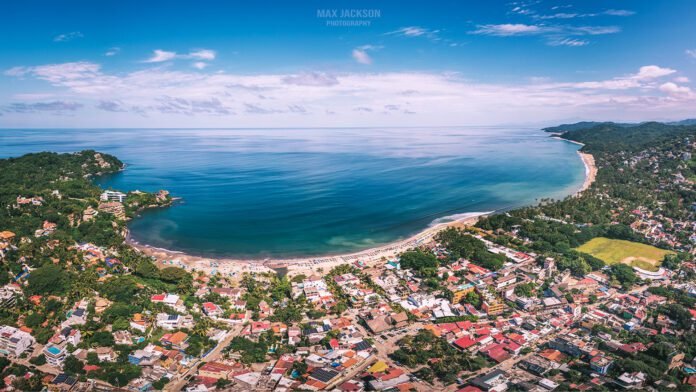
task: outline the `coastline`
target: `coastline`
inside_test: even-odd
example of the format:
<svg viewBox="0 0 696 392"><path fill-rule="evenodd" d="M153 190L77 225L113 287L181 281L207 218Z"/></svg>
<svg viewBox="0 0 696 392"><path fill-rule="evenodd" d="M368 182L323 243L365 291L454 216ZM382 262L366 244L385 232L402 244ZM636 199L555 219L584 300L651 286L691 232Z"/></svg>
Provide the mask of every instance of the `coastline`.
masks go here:
<svg viewBox="0 0 696 392"><path fill-rule="evenodd" d="M596 177L598 170L596 166L595 160L593 155L585 152L577 151L581 158L585 167L585 179L581 187L575 194L576 197L581 193L588 189L596 179Z"/></svg>
<svg viewBox="0 0 696 392"><path fill-rule="evenodd" d="M179 251L174 251L139 243L127 235L126 243L144 254L155 258L155 262L160 268L171 267L179 267L191 272L196 271L208 274L220 274L229 278L240 278L243 273L275 273L275 269L286 268L289 276L301 274L310 275L317 273L327 272L336 266L360 261L368 265L373 265L389 259L407 250L430 242L438 232L449 227L466 227L474 225L480 217L490 215L492 212L478 212L459 214L459 218L431 226L405 239L357 252L348 254L286 259L247 260L239 259L206 257L189 255Z"/></svg>
<svg viewBox="0 0 696 392"><path fill-rule="evenodd" d="M493 214L496 211L457 214L453 220L433 225L407 238L376 247L353 253L321 256L284 259L268 259L262 260L207 257L190 255L180 251L175 251L139 243L131 238L128 231L126 237L126 243L146 255L153 257L157 265L162 268L174 266L182 268L190 272L200 272L208 274L218 274L232 279L239 278L245 273L276 273L276 269L287 269L288 277L301 274L308 275L325 273L339 265L353 263L359 261L369 266L381 263L407 250L430 242L438 232L449 227L466 227L475 225L479 218ZM585 178L581 187L570 196L576 197L589 188L595 180L598 171L593 154L577 151L585 168ZM552 138L584 146L584 144L575 141L562 138L554 135Z"/></svg>

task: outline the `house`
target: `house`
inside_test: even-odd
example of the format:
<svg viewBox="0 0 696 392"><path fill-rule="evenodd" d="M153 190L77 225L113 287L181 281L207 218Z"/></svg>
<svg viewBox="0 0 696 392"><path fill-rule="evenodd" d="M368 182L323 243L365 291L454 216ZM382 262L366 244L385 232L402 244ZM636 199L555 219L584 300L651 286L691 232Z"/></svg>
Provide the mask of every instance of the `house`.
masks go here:
<svg viewBox="0 0 696 392"><path fill-rule="evenodd" d="M519 366L528 371L539 376L543 376L545 374L549 371L558 367L556 363L549 360L540 356L532 356L520 361Z"/></svg>
<svg viewBox="0 0 696 392"><path fill-rule="evenodd" d="M0 354L19 356L36 342L34 338L28 333L11 326L0 326Z"/></svg>
<svg viewBox="0 0 696 392"><path fill-rule="evenodd" d="M148 327L148 323L147 322L144 318L142 314L138 313L137 313L135 314L134 314L130 321L130 326L131 328L139 331L145 333Z"/></svg>
<svg viewBox="0 0 696 392"><path fill-rule="evenodd" d="M646 381L646 376L644 373L640 372L629 373L625 372L617 378L616 383L620 386L626 389L641 389Z"/></svg>
<svg viewBox="0 0 696 392"><path fill-rule="evenodd" d="M229 379L230 375L236 369L233 367L222 363L216 362L208 362L198 369L198 377L206 377L216 379Z"/></svg>
<svg viewBox="0 0 696 392"><path fill-rule="evenodd" d="M188 328L193 327L194 323L193 317L189 315L183 316L176 314L159 313L156 317L156 325L166 330L171 330L183 328Z"/></svg>
<svg viewBox="0 0 696 392"><path fill-rule="evenodd" d="M239 300L241 297L244 291L242 289L238 288L222 288L216 287L211 290L212 292L228 298L233 301Z"/></svg>
<svg viewBox="0 0 696 392"><path fill-rule="evenodd" d="M61 346L50 343L43 348L42 353L45 357L48 364L55 367L62 368L62 365L67 356L66 344Z"/></svg>
<svg viewBox="0 0 696 392"><path fill-rule="evenodd" d="M505 391L507 388L508 379L507 375L504 371L500 370L495 370L493 371L474 378L470 380L470 384L474 386L479 388L484 391Z"/></svg>
<svg viewBox="0 0 696 392"><path fill-rule="evenodd" d="M87 321L87 302L83 300L75 304L73 308L67 312L67 317L65 321L60 325L64 327L76 325L84 325Z"/></svg>
<svg viewBox="0 0 696 392"><path fill-rule="evenodd" d="M125 345L129 346L133 344L132 336L129 331L124 330L120 330L112 333L114 340L115 344L120 345Z"/></svg>
<svg viewBox="0 0 696 392"><path fill-rule="evenodd" d="M181 331L179 331L172 334L167 334L163 335L160 341L163 344L179 350L185 349L189 345L185 344L188 339L188 334Z"/></svg>
<svg viewBox="0 0 696 392"><path fill-rule="evenodd" d="M118 354L116 354L114 350L110 347L97 347L95 350L96 353L100 362L114 362L118 358Z"/></svg>
<svg viewBox="0 0 696 392"><path fill-rule="evenodd" d="M203 312L210 317L218 317L222 315L224 311L221 307L211 302L206 302L202 304L202 306Z"/></svg>
<svg viewBox="0 0 696 392"><path fill-rule="evenodd" d="M77 386L78 380L64 373L58 375L49 383L48 388L49 391L64 392L71 391Z"/></svg>
<svg viewBox="0 0 696 392"><path fill-rule="evenodd" d="M599 355L594 357L590 361L590 368L598 373L602 375L606 375L608 373L609 369L613 363L613 361L606 357Z"/></svg>

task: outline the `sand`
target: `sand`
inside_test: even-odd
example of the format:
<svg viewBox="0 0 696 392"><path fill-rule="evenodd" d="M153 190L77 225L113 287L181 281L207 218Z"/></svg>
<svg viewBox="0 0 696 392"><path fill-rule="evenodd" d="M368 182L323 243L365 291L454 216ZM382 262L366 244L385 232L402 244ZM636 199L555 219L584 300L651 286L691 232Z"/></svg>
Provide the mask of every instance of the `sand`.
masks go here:
<svg viewBox="0 0 696 392"><path fill-rule="evenodd" d="M156 260L157 265L162 268L172 266L183 268L191 272L197 271L208 274L217 274L236 279L245 273L257 273L274 272L278 268L287 268L289 277L300 274L308 275L325 273L336 266L359 261L369 266L384 262L407 250L430 242L437 233L449 227L465 227L475 224L481 216L491 214L489 212L461 214L455 219L432 226L406 239L358 252L349 254L302 258L285 259L246 260L238 259L201 257L141 244L129 237L127 241L130 245Z"/></svg>
<svg viewBox="0 0 696 392"><path fill-rule="evenodd" d="M582 186L576 193L576 195L581 193L589 188L595 180L598 170L595 164L595 159L591 154L578 151L578 155L579 154L585 166L585 179Z"/></svg>

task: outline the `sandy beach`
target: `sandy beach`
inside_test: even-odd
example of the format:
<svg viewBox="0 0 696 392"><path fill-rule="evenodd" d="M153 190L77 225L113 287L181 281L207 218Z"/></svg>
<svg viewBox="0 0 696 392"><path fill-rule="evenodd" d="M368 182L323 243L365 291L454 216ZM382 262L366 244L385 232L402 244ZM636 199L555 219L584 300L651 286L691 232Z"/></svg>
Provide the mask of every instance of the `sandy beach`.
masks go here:
<svg viewBox="0 0 696 392"><path fill-rule="evenodd" d="M588 189L596 179L597 172L598 170L596 166L594 156L591 154L578 151L578 155L579 154L585 166L585 179L582 186L576 193L576 195Z"/></svg>
<svg viewBox="0 0 696 392"><path fill-rule="evenodd" d="M432 226L406 239L358 252L349 254L287 259L245 260L240 259L201 257L142 244L128 237L127 243L147 255L155 258L157 264L162 268L171 266L183 268L191 272L202 272L208 274L219 274L226 277L235 278L240 277L245 273L256 273L273 272L278 268L287 268L288 275L292 276L300 274L309 275L316 273L327 272L335 266L359 261L367 265L372 265L383 262L407 250L430 242L437 233L448 227L463 227L474 225L480 217L492 212L476 212L458 215L450 221L440 223Z"/></svg>

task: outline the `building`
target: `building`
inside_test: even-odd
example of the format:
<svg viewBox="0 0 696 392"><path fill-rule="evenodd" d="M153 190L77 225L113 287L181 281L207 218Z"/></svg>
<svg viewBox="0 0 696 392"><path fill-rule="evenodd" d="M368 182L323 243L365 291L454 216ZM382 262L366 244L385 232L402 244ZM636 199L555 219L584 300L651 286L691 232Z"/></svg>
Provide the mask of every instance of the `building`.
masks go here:
<svg viewBox="0 0 696 392"><path fill-rule="evenodd" d="M55 367L62 368L64 362L67 356L66 344L61 346L51 343L46 345L42 351L45 357L48 364Z"/></svg>
<svg viewBox="0 0 696 392"><path fill-rule="evenodd" d="M470 380L470 384L484 391L490 391L501 392L507 390L508 379L507 375L504 371L500 370L495 370L493 371Z"/></svg>
<svg viewBox="0 0 696 392"><path fill-rule="evenodd" d="M613 363L613 361L606 357L602 356L594 356L590 361L590 368L598 373L602 375L606 375L608 373L609 369Z"/></svg>
<svg viewBox="0 0 696 392"><path fill-rule="evenodd" d="M35 339L28 333L11 326L0 326L0 354L19 356L28 349L35 343Z"/></svg>
<svg viewBox="0 0 696 392"><path fill-rule="evenodd" d="M504 304L496 299L489 302L490 301L483 301L482 306L482 310L486 312L489 316L493 315L497 315L501 314L504 310Z"/></svg>
<svg viewBox="0 0 696 392"><path fill-rule="evenodd" d="M646 381L646 377L644 373L640 372L636 372L634 373L624 373L616 379L616 383L620 386L626 389L641 389Z"/></svg>
<svg viewBox="0 0 696 392"><path fill-rule="evenodd" d="M172 330L182 328L189 328L193 326L194 322L193 317L189 315L183 316L176 314L159 313L157 316L156 321L157 326L167 330Z"/></svg>
<svg viewBox="0 0 696 392"><path fill-rule="evenodd" d="M113 191L109 191L107 190L101 194L100 199L102 201L115 201L120 203L124 202L127 195L121 192Z"/></svg>
<svg viewBox="0 0 696 392"><path fill-rule="evenodd" d="M475 291L475 286L469 283L467 283L455 287L451 290L453 293L452 303L456 304L461 302L465 297L469 293Z"/></svg>

